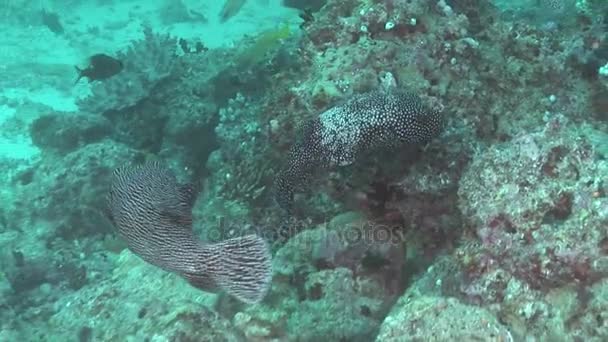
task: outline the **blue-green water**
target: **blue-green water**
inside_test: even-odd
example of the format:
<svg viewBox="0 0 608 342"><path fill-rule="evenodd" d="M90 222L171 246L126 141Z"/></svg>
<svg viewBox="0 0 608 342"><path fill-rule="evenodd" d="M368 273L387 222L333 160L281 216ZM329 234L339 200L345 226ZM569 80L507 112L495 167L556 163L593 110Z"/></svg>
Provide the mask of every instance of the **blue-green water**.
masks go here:
<svg viewBox="0 0 608 342"><path fill-rule="evenodd" d="M42 1L0 0L0 330L0 341L598 341L608 341L608 2L599 0L386 0L266 0Z"/></svg>

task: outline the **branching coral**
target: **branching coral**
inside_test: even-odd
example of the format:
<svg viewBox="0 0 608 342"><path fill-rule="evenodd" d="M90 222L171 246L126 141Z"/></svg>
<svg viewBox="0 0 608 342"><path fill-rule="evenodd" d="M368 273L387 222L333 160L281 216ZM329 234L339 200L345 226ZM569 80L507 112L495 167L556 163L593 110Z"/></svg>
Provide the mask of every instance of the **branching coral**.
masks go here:
<svg viewBox="0 0 608 342"><path fill-rule="evenodd" d="M229 100L228 106L219 110L219 123L215 130L220 148L214 159L209 162L211 168L218 175L216 179L223 198L234 200L243 200L251 202L258 200L265 193L272 174L272 160L262 157L268 154L267 133L259 121L255 102L249 100L239 93L234 99Z"/></svg>
<svg viewBox="0 0 608 342"><path fill-rule="evenodd" d="M150 91L161 81L171 75L176 59L177 40L167 34L162 35L154 33L150 27L144 27L144 39L135 42L125 51L121 51L116 56L124 65L122 72L103 82L97 82L92 85L92 95L83 99L78 103L80 108L93 113L98 113L110 110L120 110L133 105L150 95Z"/></svg>

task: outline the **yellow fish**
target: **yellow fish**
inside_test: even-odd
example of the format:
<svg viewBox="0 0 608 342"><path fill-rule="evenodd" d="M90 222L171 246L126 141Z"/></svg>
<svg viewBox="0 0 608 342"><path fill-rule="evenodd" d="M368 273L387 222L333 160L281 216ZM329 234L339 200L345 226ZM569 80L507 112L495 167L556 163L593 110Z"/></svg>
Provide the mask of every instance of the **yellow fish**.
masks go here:
<svg viewBox="0 0 608 342"><path fill-rule="evenodd" d="M266 57L267 53L274 50L280 45L282 41L290 36L290 29L289 24L285 23L282 26L262 32L258 36L253 44L244 51L241 54L238 58L239 64L245 64L245 65L257 63Z"/></svg>

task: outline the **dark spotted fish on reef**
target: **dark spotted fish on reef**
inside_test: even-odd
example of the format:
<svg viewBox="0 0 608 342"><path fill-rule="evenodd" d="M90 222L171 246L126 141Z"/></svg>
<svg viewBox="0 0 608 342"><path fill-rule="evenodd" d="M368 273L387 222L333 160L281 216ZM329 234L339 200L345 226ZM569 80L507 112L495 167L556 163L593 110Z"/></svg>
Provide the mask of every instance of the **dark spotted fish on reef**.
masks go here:
<svg viewBox="0 0 608 342"><path fill-rule="evenodd" d="M163 269L180 275L197 288L207 291L222 289L242 301L248 303L259 302L265 296L271 281L271 255L265 241L254 234L236 238L213 244L202 243L193 233L191 212L196 196L191 187L179 184L174 174L160 162L149 162L141 165L121 167L114 171L108 197L109 215L120 236L125 239L130 250L147 262Z"/></svg>
<svg viewBox="0 0 608 342"><path fill-rule="evenodd" d="M440 133L443 125L440 113L424 105L422 101L417 95L405 91L391 90L382 92L377 91L355 96L343 104L329 109L305 124L298 140L291 149L287 162L277 179L275 198L287 215L291 215L295 190L303 185L316 169L324 169L352 164L360 155L381 148L395 148L405 144L418 144L428 142Z"/></svg>
<svg viewBox="0 0 608 342"><path fill-rule="evenodd" d="M84 69L80 69L79 67L75 67L79 75L76 81L76 83L83 77L88 78L89 82L96 80L103 80L111 77L119 73L123 68L123 63L119 60L107 55L103 54L97 54L89 57L89 65Z"/></svg>

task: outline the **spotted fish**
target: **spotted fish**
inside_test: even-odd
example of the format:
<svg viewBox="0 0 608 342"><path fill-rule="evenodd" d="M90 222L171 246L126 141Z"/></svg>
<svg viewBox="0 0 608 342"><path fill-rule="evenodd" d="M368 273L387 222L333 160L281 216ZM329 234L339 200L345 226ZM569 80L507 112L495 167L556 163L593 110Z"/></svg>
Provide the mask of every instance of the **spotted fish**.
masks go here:
<svg viewBox="0 0 608 342"><path fill-rule="evenodd" d="M287 217L291 213L294 193L297 187L304 183L316 169L348 165L352 163L362 154L378 148L389 148L410 143L425 143L438 135L442 127L442 119L438 112L425 106L417 95L405 91L393 90L391 91L377 91L355 96L344 104L329 109L305 124L298 140L291 149L287 162L277 179L275 197L278 203L285 211Z"/></svg>
<svg viewBox="0 0 608 342"><path fill-rule="evenodd" d="M126 240L129 249L147 262L163 269L180 275L196 287L206 291L214 291L222 289L247 304L261 301L268 290L271 279L271 256L266 242L260 237L252 235L230 239L216 244L207 244L200 241L192 231L192 207L196 197L190 186L180 185L172 171L160 162L149 162L141 165L121 167L114 171L108 197L109 214L120 236Z"/></svg>

